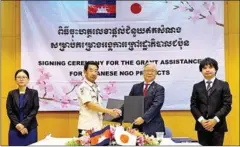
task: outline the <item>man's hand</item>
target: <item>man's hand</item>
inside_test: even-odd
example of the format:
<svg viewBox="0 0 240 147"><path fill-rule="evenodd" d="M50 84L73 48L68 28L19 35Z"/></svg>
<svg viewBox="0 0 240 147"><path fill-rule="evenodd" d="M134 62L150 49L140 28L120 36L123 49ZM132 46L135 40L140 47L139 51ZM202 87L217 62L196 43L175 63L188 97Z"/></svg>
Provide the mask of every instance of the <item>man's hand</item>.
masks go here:
<svg viewBox="0 0 240 147"><path fill-rule="evenodd" d="M122 115L122 111L119 109L115 109L117 108L113 109L113 111L118 113L118 116L121 116Z"/></svg>
<svg viewBox="0 0 240 147"><path fill-rule="evenodd" d="M207 120L207 121L205 130L206 129L209 131L213 130L214 127L217 123L218 122L214 119L211 119Z"/></svg>
<svg viewBox="0 0 240 147"><path fill-rule="evenodd" d="M139 118L135 119L134 124L136 125L140 125L144 123L144 119L141 117L137 117Z"/></svg>
<svg viewBox="0 0 240 147"><path fill-rule="evenodd" d="M216 125L216 121L217 120L213 119L206 120L205 119L201 121L201 125L208 131L212 132L213 131L213 127Z"/></svg>
<svg viewBox="0 0 240 147"><path fill-rule="evenodd" d="M19 132L20 131L25 128L24 127L21 123L20 123L19 122L16 126L16 128Z"/></svg>
<svg viewBox="0 0 240 147"><path fill-rule="evenodd" d="M117 112L113 109L109 109L107 113L113 117L115 118L119 116L119 113Z"/></svg>
<svg viewBox="0 0 240 147"><path fill-rule="evenodd" d="M201 124L206 130L208 120L203 119L201 122Z"/></svg>
<svg viewBox="0 0 240 147"><path fill-rule="evenodd" d="M208 130L208 131L212 132L214 129L212 128Z"/></svg>
<svg viewBox="0 0 240 147"><path fill-rule="evenodd" d="M27 128L23 128L20 132L22 133L22 135L28 134L28 132Z"/></svg>

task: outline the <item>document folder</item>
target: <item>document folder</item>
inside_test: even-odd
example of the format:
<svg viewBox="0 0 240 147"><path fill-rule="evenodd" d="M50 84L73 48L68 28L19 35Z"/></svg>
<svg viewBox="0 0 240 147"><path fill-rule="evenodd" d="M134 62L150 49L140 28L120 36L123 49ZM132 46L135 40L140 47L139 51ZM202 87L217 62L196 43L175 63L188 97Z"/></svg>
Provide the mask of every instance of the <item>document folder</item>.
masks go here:
<svg viewBox="0 0 240 147"><path fill-rule="evenodd" d="M124 109L123 120L124 122L133 123L135 119L139 117L143 117L144 113L144 96L125 96L124 99Z"/></svg>

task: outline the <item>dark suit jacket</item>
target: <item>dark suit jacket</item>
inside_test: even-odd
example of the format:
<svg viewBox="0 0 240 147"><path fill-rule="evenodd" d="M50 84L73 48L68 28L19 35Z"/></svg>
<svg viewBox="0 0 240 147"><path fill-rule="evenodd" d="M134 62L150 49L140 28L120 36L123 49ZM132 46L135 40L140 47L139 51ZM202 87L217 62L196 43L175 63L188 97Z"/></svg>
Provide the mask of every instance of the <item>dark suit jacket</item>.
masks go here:
<svg viewBox="0 0 240 147"><path fill-rule="evenodd" d="M141 131L149 135L155 135L155 132L165 132L165 128L163 119L160 113L160 109L162 108L164 101L164 94L165 90L163 86L160 85L155 82L153 82L148 89L146 97L144 99L144 116L138 116L141 117L144 119L144 123L142 125L138 126L133 126L139 129ZM143 96L143 92L144 82L141 82L141 83L133 85L133 86L129 95L130 96ZM122 114L124 114L124 110L122 105L121 110L122 110ZM123 115L120 119L121 122L123 118Z"/></svg>
<svg viewBox="0 0 240 147"><path fill-rule="evenodd" d="M210 119L215 117L216 115L220 120L221 121L215 125L214 130L217 132L224 132L228 131L226 122L226 118L227 114L231 111L232 97L229 87L228 83L223 81L219 80L216 78L212 86L211 92L209 96L208 96L205 83L206 82L202 81L198 83L193 86L193 90L191 98L191 106L190 104L192 114L196 120L195 130L200 131L206 131L198 121L198 117L202 116L206 119Z"/></svg>
<svg viewBox="0 0 240 147"><path fill-rule="evenodd" d="M24 119L21 123L19 120L19 90L17 89L13 90L8 93L7 102L6 106L7 110L7 114L10 120L10 128L13 129L14 129L17 124L20 123L26 128L29 130L33 128L36 128L38 125L37 121L36 116L38 112L39 106L39 100L38 93L36 90L27 88L25 92L24 105Z"/></svg>

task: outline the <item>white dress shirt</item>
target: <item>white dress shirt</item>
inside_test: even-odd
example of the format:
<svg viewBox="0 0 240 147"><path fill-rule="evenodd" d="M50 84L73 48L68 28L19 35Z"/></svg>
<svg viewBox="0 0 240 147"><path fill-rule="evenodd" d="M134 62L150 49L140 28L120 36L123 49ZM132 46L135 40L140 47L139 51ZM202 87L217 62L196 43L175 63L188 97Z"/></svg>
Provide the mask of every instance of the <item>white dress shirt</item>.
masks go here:
<svg viewBox="0 0 240 147"><path fill-rule="evenodd" d="M148 84L148 89L150 86L153 82L152 80L150 83L146 83L144 80L144 84L143 89L144 90L146 86L146 84Z"/></svg>

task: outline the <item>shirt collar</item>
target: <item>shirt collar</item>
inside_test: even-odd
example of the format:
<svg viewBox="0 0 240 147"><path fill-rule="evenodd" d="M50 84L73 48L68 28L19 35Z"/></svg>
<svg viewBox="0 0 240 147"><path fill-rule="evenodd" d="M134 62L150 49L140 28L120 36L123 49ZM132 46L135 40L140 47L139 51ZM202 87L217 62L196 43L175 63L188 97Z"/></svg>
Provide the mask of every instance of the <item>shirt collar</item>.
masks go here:
<svg viewBox="0 0 240 147"><path fill-rule="evenodd" d="M85 81L89 86L93 87L93 86L97 84L95 83L93 83L89 81L86 79L85 80Z"/></svg>
<svg viewBox="0 0 240 147"><path fill-rule="evenodd" d="M144 85L149 84L147 85L151 85L154 81L152 81L148 83L144 81Z"/></svg>
<svg viewBox="0 0 240 147"><path fill-rule="evenodd" d="M207 81L211 81L212 83L211 84L215 81L216 77L215 76L210 80L204 79L204 82L207 83Z"/></svg>

